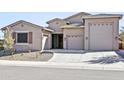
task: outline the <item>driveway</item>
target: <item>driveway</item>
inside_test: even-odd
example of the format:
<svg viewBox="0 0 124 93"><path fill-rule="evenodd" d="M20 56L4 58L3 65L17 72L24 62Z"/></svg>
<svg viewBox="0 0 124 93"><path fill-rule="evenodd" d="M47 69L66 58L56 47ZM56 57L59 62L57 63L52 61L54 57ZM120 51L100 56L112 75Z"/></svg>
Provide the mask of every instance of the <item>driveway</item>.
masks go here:
<svg viewBox="0 0 124 93"><path fill-rule="evenodd" d="M92 64L109 64L118 63L122 62L123 64L124 60L122 56L121 58L122 54L123 54L124 57L124 51L103 51L87 52L83 51L79 52L79 51L77 52L68 52L70 53L66 52L62 53L63 52L55 52L53 57L51 57L53 58L48 61L51 62L58 62L62 63L61 62L73 63L77 63Z"/></svg>
<svg viewBox="0 0 124 93"><path fill-rule="evenodd" d="M48 60L51 62L80 62L81 58L83 54L79 53L54 53L54 57L53 55L52 59Z"/></svg>

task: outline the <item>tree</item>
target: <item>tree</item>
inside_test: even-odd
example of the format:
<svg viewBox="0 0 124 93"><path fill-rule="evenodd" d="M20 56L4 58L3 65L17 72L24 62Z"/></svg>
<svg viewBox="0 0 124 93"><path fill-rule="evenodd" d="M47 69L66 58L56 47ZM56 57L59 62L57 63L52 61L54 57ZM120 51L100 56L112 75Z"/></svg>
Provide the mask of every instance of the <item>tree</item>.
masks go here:
<svg viewBox="0 0 124 93"><path fill-rule="evenodd" d="M122 27L120 31L121 31L120 35L119 35L121 40L124 41L124 27Z"/></svg>
<svg viewBox="0 0 124 93"><path fill-rule="evenodd" d="M12 33L12 30L8 30L10 29L8 28L2 32L4 32L4 40L5 48L10 50L13 49L14 41L14 40L11 33Z"/></svg>

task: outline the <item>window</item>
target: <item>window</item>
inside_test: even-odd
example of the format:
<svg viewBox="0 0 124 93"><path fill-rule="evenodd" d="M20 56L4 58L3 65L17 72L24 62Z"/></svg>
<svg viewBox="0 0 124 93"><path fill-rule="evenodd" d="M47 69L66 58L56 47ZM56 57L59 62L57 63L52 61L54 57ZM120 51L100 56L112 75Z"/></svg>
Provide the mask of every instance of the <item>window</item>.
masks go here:
<svg viewBox="0 0 124 93"><path fill-rule="evenodd" d="M28 33L18 33L17 36L17 43L28 43Z"/></svg>

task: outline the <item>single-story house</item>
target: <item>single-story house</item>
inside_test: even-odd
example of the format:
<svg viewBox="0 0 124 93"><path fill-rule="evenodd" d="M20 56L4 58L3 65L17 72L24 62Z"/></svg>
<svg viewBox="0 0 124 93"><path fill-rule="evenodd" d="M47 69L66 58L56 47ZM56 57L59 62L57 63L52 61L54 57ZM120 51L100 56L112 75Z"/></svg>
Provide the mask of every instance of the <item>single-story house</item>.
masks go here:
<svg viewBox="0 0 124 93"><path fill-rule="evenodd" d="M7 29L8 27L11 31L12 29L12 35L15 40L15 44L14 45L15 49L21 51L29 50L34 50L53 49L58 49L77 50L118 50L119 48L119 39L118 41L119 33L119 21L122 17L122 15L120 14L101 14L93 15L88 13L82 12L76 14L63 19L57 18L47 21L48 27L44 27L28 22L22 20L1 28L3 31Z"/></svg>
<svg viewBox="0 0 124 93"><path fill-rule="evenodd" d="M29 22L23 20L19 20L21 21L18 21L2 28L1 30L4 31L8 29L10 30L8 31L12 31L10 33L12 36L14 40L14 48L18 51L36 50L41 50L45 47L45 49L50 49L51 47L51 42L50 37L51 39L51 33L53 30L46 28L43 27ZM44 42L46 41L46 47L45 45L44 47ZM47 40L45 40L46 38Z"/></svg>

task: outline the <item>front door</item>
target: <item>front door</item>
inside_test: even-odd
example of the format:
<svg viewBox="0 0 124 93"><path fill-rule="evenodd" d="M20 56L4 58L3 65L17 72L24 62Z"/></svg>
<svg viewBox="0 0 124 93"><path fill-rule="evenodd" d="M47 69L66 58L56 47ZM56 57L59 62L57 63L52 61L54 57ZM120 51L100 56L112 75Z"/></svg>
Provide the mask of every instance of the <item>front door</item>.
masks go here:
<svg viewBox="0 0 124 93"><path fill-rule="evenodd" d="M55 49L62 49L63 47L63 34L52 34L52 48Z"/></svg>

